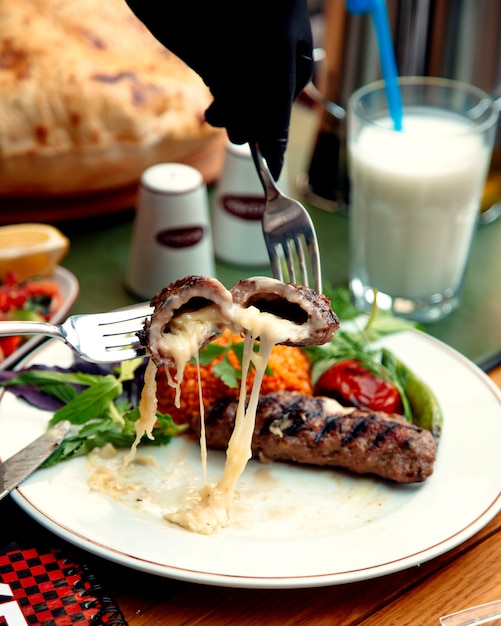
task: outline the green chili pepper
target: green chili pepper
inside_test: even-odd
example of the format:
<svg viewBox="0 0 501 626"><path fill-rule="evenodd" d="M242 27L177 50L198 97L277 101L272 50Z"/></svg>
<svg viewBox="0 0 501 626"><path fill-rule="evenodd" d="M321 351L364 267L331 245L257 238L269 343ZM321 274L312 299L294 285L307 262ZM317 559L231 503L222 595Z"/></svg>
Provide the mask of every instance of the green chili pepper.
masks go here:
<svg viewBox="0 0 501 626"><path fill-rule="evenodd" d="M431 388L417 376L403 363L397 359L396 362L396 373L402 385L403 390L409 402L412 413L412 419L413 423L420 427L431 431L437 442L440 438L443 421L443 416L441 408L437 398Z"/></svg>

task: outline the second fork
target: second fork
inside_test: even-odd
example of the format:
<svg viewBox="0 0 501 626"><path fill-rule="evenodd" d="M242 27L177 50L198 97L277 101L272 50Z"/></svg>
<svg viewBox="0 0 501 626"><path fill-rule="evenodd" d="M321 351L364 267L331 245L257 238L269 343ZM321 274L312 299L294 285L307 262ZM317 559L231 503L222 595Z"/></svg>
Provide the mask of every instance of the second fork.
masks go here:
<svg viewBox="0 0 501 626"><path fill-rule="evenodd" d="M314 287L318 293L322 293L322 285L320 255L316 233L310 216L306 209L300 202L283 194L275 183L265 160L256 144L251 144L251 151L257 171L265 192L265 206L262 219L262 224L264 237L270 259L273 276L283 282L292 282ZM284 271L282 259L285 259L288 276L284 276ZM310 285L309 274L313 274L313 284Z"/></svg>

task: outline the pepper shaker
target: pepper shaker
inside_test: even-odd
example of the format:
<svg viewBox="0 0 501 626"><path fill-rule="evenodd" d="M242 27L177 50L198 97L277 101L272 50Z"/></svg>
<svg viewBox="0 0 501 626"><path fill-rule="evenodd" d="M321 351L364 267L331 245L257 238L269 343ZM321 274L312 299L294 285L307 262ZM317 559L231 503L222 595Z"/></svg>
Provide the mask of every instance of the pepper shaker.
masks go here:
<svg viewBox="0 0 501 626"><path fill-rule="evenodd" d="M223 171L216 187L213 210L213 230L214 246L216 257L222 261L235 265L246 266L262 266L269 265L269 258L262 230L262 216L265 198L263 188L257 173L248 144L236 145L228 141ZM285 168L278 182L279 186L283 188L286 184Z"/></svg>
<svg viewBox="0 0 501 626"><path fill-rule="evenodd" d="M141 298L150 299L165 286L178 279L194 274L209 276L216 276L211 230L210 216L207 189L201 173L196 169L188 165L177 163L163 163L152 166L143 172L140 181L126 285L131 292Z"/></svg>

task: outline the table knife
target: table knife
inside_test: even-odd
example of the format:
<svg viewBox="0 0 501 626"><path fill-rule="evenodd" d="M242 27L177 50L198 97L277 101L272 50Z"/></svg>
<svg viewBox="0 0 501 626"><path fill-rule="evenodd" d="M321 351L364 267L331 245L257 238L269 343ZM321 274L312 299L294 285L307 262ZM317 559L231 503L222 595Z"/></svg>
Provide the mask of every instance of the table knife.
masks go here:
<svg viewBox="0 0 501 626"><path fill-rule="evenodd" d="M64 439L70 427L70 422L65 419L47 430L45 433L18 452L3 462L0 462L0 500L9 493L37 469L52 453L60 444Z"/></svg>

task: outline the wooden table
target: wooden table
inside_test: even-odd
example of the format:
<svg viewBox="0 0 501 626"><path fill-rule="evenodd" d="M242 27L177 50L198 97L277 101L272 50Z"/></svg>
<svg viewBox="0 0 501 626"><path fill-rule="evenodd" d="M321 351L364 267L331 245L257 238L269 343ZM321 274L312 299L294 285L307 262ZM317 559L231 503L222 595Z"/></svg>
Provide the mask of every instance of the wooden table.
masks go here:
<svg viewBox="0 0 501 626"><path fill-rule="evenodd" d="M377 579L340 586L307 589L277 590L245 590L201 586L155 579L149 576L122 572L113 581L115 590L114 594L130 626L151 626L156 623L177 626L199 625L235 626L288 626L314 625L319 626L430 626L439 624L439 617L468 607L501 599L501 513L479 533L463 545L440 557L419 567Z"/></svg>

